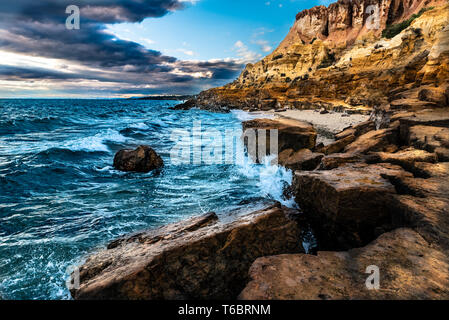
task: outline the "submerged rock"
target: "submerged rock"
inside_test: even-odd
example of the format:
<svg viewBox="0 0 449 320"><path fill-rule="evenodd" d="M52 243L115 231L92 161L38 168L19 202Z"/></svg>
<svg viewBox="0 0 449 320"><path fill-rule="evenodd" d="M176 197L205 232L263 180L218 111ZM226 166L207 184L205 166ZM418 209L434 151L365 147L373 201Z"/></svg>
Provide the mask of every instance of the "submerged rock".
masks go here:
<svg viewBox="0 0 449 320"><path fill-rule="evenodd" d="M449 258L445 251L438 250L430 245L416 232L410 229L399 229L383 235L366 247L345 252L319 252L317 256L301 254L264 257L259 259L251 266L250 273L251 281L242 292L238 298L247 300L356 300L387 299L391 300L414 299L449 299ZM379 267L380 279L378 290L369 290L365 284L373 269L366 270L371 266Z"/></svg>
<svg viewBox="0 0 449 320"><path fill-rule="evenodd" d="M298 211L275 205L265 209L237 217L231 222L228 217L222 221L213 213L157 229L144 232L118 240L110 244L107 249L92 255L80 269L80 288L72 290L72 296L76 299L176 299L234 299L247 283L249 266L259 257L284 253L295 253L304 252L300 240L300 230L294 218Z"/></svg>
<svg viewBox="0 0 449 320"><path fill-rule="evenodd" d="M161 157L151 148L147 146L140 146L135 150L121 150L115 155L114 160L114 168L121 171L132 172L139 172L146 173L164 166L164 163Z"/></svg>

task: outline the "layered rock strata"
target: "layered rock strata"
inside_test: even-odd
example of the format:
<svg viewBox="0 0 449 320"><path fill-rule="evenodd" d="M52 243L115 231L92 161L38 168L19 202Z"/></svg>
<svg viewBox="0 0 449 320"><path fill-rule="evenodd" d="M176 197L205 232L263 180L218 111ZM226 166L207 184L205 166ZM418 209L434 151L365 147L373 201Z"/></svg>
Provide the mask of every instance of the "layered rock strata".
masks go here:
<svg viewBox="0 0 449 320"><path fill-rule="evenodd" d="M368 112L376 105L398 110L416 110L449 106L449 68L449 7L444 0L340 0L327 7L321 6L306 10L298 14L294 25L287 36L277 49L262 60L254 64L248 64L237 80L225 86L205 91L195 98L179 108L197 107L215 111L227 111L231 109L259 110L282 109L321 109L356 112ZM398 34L390 39L382 36L382 31L390 29L397 30ZM373 21L372 9L378 14Z"/></svg>

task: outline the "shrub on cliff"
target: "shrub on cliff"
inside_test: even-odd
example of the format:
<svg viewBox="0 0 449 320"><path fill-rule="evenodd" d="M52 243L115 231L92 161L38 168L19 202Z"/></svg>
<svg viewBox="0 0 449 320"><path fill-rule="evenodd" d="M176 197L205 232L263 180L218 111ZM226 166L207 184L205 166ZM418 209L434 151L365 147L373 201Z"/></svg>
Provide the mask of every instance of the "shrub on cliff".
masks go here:
<svg viewBox="0 0 449 320"><path fill-rule="evenodd" d="M417 14L413 14L410 18L402 22L397 24L387 25L385 29L382 32L382 37L390 39L394 37L401 32L410 26L413 21L418 18L425 12L433 9L435 7L431 7L427 8L422 8Z"/></svg>

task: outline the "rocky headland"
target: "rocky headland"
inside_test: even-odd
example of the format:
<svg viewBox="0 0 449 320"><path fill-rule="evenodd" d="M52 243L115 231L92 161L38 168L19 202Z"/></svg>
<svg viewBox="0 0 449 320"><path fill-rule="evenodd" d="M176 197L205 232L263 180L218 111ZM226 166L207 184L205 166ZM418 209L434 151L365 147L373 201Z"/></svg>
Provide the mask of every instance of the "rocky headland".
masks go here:
<svg viewBox="0 0 449 320"><path fill-rule="evenodd" d="M194 99L188 101L178 108L196 107L216 111L228 111L232 109L256 110L325 108L329 110L370 113L373 106L389 106L395 110L418 110L424 108L436 108L448 105L449 57L447 50L449 45L449 34L447 0L340 0L328 7L320 6L299 13L294 24L286 38L274 52L255 64L248 64L238 79L225 86L204 91ZM369 11L378 6L379 20L374 23Z"/></svg>
<svg viewBox="0 0 449 320"><path fill-rule="evenodd" d="M219 218L213 213L168 226L128 236L113 242L106 249L92 255L80 268L80 288L71 290L74 299L319 299L449 299L449 5L444 1L404 0L340 1L327 7L320 6L299 13L289 35L273 53L258 63L249 65L236 81L223 87L209 90L182 105L178 109L197 107L220 112L232 109L279 111L277 118L252 120L243 123L243 129L275 129L279 131L278 163L294 171L293 184L285 193L293 197L301 210L287 208L278 204L247 214ZM325 143L319 142L320 129L289 110L317 109L316 116L341 116L356 113L367 115L348 127L327 129L332 139ZM380 9L380 30L367 29L366 7L377 4ZM380 288L371 291L366 287L367 269L374 265L380 270ZM305 250L304 239L311 227L317 242L317 252Z"/></svg>

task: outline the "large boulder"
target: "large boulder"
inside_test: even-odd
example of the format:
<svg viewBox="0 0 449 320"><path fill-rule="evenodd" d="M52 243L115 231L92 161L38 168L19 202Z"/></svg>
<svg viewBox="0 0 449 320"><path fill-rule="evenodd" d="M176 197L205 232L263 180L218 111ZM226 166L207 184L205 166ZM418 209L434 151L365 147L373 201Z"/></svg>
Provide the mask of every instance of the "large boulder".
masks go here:
<svg viewBox="0 0 449 320"><path fill-rule="evenodd" d="M292 149L286 149L279 154L277 164L278 164L292 170L313 170L317 168L320 163L322 158L323 158L324 154L320 153L315 153L308 149L303 149L296 152Z"/></svg>
<svg viewBox="0 0 449 320"><path fill-rule="evenodd" d="M393 222L395 226L411 226L434 247L439 247L447 252L449 249L449 200L447 197L435 196L434 192L434 196L420 197L416 197L412 195L395 195L395 201L392 202L392 210L394 211ZM426 186L421 184L421 193ZM435 187L435 183L430 183L429 187ZM446 186L446 193L448 189Z"/></svg>
<svg viewBox="0 0 449 320"><path fill-rule="evenodd" d="M264 137L266 142L266 154L270 154L271 139L271 130L277 130L278 138L278 154L287 149L293 149L294 151L298 151L302 149L313 149L315 146L317 137L317 133L313 126L306 122L287 119L256 119L244 122L243 121L243 126L245 141L245 145L249 146L248 139L256 135L257 142L257 146L263 146L263 137L258 134L265 132L266 136Z"/></svg>
<svg viewBox="0 0 449 320"><path fill-rule="evenodd" d="M138 172L147 173L153 170L163 167L164 163L161 157L151 148L147 146L140 146L135 150L121 150L117 152L114 158L114 168L121 171L130 172Z"/></svg>
<svg viewBox="0 0 449 320"><path fill-rule="evenodd" d="M317 256L301 254L272 256L260 258L253 264L250 270L251 280L238 298L246 300L365 300L378 299L382 300L427 299L449 299L449 262L447 251L438 250L427 243L425 239L413 230L404 228L384 234L378 239L364 248L350 250L346 252L319 252ZM366 269L373 266L379 267L379 290L369 290L366 283L373 269Z"/></svg>
<svg viewBox="0 0 449 320"><path fill-rule="evenodd" d="M157 229L143 232L115 241L109 245L107 250L103 250L91 256L80 268L80 287L71 291L74 299L144 299L153 300L167 299L171 300L190 299L234 299L244 287L248 279L248 269L257 258L268 255L304 252L300 240L301 233L295 218L297 211L285 208L277 204L259 211L235 217L225 217L221 220L213 213Z"/></svg>
<svg viewBox="0 0 449 320"><path fill-rule="evenodd" d="M425 162L416 162L413 167L413 171L414 175L420 177L424 178L437 177L448 177L449 175L449 162L437 163L436 164Z"/></svg>
<svg viewBox="0 0 449 320"><path fill-rule="evenodd" d="M322 248L341 250L366 245L384 231L389 229L391 224L391 212L390 208L391 196L396 193L395 187L390 183L390 179L397 176L407 176L412 177L412 173L407 173L399 166L388 164L371 165L363 164L349 164L333 170L306 172L297 171L294 176L292 186L295 200L304 211L316 233Z"/></svg>
<svg viewBox="0 0 449 320"><path fill-rule="evenodd" d="M423 163L415 165L415 168L421 168L421 174L424 178L401 176L389 177L390 181L395 185L398 195L394 195L391 203L391 207L393 211L393 224L398 227L407 226L412 227L432 245L449 249L449 179L448 164L444 163L438 164Z"/></svg>

